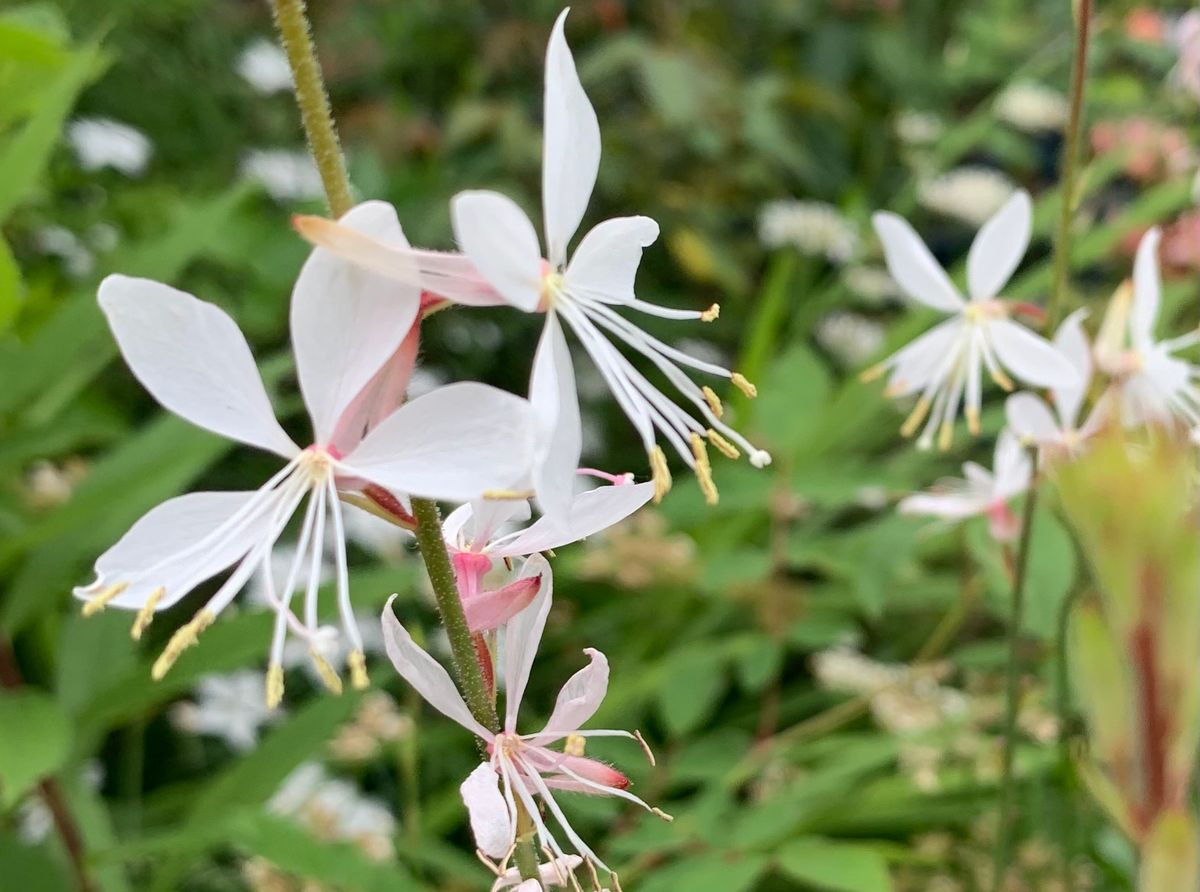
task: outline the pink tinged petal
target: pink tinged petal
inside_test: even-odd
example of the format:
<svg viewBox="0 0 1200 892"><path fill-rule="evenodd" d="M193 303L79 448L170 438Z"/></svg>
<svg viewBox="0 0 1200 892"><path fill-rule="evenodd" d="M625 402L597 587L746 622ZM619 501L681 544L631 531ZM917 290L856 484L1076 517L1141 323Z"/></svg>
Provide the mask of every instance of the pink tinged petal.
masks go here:
<svg viewBox="0 0 1200 892"><path fill-rule="evenodd" d="M572 54L565 39L564 26L568 10L564 9L555 22L547 48L544 99L543 206L548 258L556 269L566 260L567 246L582 220L596 181L601 153L600 130L595 112L579 80Z"/></svg>
<svg viewBox="0 0 1200 892"><path fill-rule="evenodd" d="M1059 437L1061 432L1058 423L1047 405L1040 397L1028 392L1021 392L1008 397L1005 405L1007 422L1010 429L1021 439L1038 443L1046 443L1054 441Z"/></svg>
<svg viewBox="0 0 1200 892"><path fill-rule="evenodd" d="M964 301L940 265L934 258L920 237L904 219L892 213L883 212L873 215L874 226L883 246L886 262L891 275L911 298L934 309L953 314L963 309Z"/></svg>
<svg viewBox="0 0 1200 892"><path fill-rule="evenodd" d="M1032 232L1032 204L1029 193L1019 189L980 229L970 249L967 266L967 278L970 297L976 301L995 299L1007 283L1025 255Z"/></svg>
<svg viewBox="0 0 1200 892"><path fill-rule="evenodd" d="M540 865L538 869L541 885L548 888L568 885L571 874L583 863L582 857L575 855L568 855ZM490 891L497 892L515 887L520 892L537 892L541 887L536 885L538 880L522 881L519 869L513 866L497 878Z"/></svg>
<svg viewBox="0 0 1200 892"><path fill-rule="evenodd" d="M898 509L901 514L932 516L950 520L957 520L979 515L987 511L987 502L972 494L956 493L920 493L905 498L899 504Z"/></svg>
<svg viewBox="0 0 1200 892"><path fill-rule="evenodd" d="M291 458L299 450L277 422L249 347L234 321L221 309L174 288L146 279L109 275L100 285L98 299L123 355L132 372L161 405L194 424L220 435Z"/></svg>
<svg viewBox="0 0 1200 892"><path fill-rule="evenodd" d="M324 248L316 247L304 265L294 287L291 304L291 334L301 389L313 423L316 443L329 444L339 418L394 353L416 320L420 305L420 286L404 285L345 260ZM341 226L359 232L388 247L406 250L409 246L391 204L375 201L358 205L338 220Z"/></svg>
<svg viewBox="0 0 1200 892"><path fill-rule="evenodd" d="M470 824L478 850L494 859L502 859L510 852L515 838L515 827L507 804L499 788L499 775L489 763L483 762L475 769L460 786L460 793L468 811Z"/></svg>
<svg viewBox="0 0 1200 892"><path fill-rule="evenodd" d="M393 595L386 604L382 616L383 635L386 651L398 673L433 707L485 741L492 741L493 735L474 718L454 683L444 668L426 652L417 645L392 612Z"/></svg>
<svg viewBox="0 0 1200 892"><path fill-rule="evenodd" d="M1010 431L1003 431L998 439L994 459L994 487L993 494L996 500L1006 501L1023 492L1028 488L1032 475L1032 464L1028 451Z"/></svg>
<svg viewBox="0 0 1200 892"><path fill-rule="evenodd" d="M653 497L654 483L648 482L634 485L603 486L576 496L571 505L569 522L564 524L548 517L541 518L527 529L498 543L490 552L499 557L515 557L553 550L582 539L608 528L625 519L644 505Z"/></svg>
<svg viewBox="0 0 1200 892"><path fill-rule="evenodd" d="M365 437L359 446L341 462L347 471L391 489L422 497L461 502L475 498L490 490L505 490L529 475L533 444L533 418L526 400L489 386L471 382L461 382L441 387L402 406Z"/></svg>
<svg viewBox="0 0 1200 892"><path fill-rule="evenodd" d="M540 589L541 578L536 576L521 578L494 591L485 591L461 598L470 632L477 633L498 629L531 604Z"/></svg>
<svg viewBox="0 0 1200 892"><path fill-rule="evenodd" d="M997 319L986 323L985 333L1000 363L1016 377L1028 384L1041 387L1078 386L1080 376L1065 356L1046 340L1018 324L1005 319Z"/></svg>
<svg viewBox="0 0 1200 892"><path fill-rule="evenodd" d="M464 191L455 195L451 202L451 218L456 239L460 247L485 280L511 305L526 312L535 312L541 300L542 280L542 260L536 232L527 215L514 201L499 193L487 191Z"/></svg>
<svg viewBox="0 0 1200 892"><path fill-rule="evenodd" d="M395 351L362 389L341 415L331 438L331 444L343 455L349 454L359 443L366 432L379 424L404 403L419 348L420 324L416 321Z"/></svg>
<svg viewBox="0 0 1200 892"><path fill-rule="evenodd" d="M1161 299L1161 281L1158 258L1158 251L1162 231L1156 227L1148 231L1142 238L1137 251L1134 267L1133 283L1134 293L1130 322L1130 332L1133 345L1138 350L1146 349L1153 341L1154 330L1159 312Z"/></svg>
<svg viewBox="0 0 1200 892"><path fill-rule="evenodd" d="M1081 408L1093 375L1093 366L1091 346L1083 327L1083 321L1087 315L1087 309L1080 309L1068 316L1059 327L1054 339L1054 345L1076 371L1079 377L1079 385L1054 388L1051 394L1064 427L1074 428L1077 424Z"/></svg>
<svg viewBox="0 0 1200 892"><path fill-rule="evenodd" d="M571 356L556 312L547 312L546 323L535 355L530 384L530 400L539 428L533 476L534 489L544 515L566 522L569 518L577 469L582 449L582 429Z"/></svg>
<svg viewBox="0 0 1200 892"><path fill-rule="evenodd" d="M560 756L556 754L555 765L564 773L569 772L585 780L614 791L623 791L630 786L630 779L620 771L601 761L578 756ZM557 777L550 775L543 777L549 787L591 793L603 792L594 787L582 784L577 779L569 776Z"/></svg>
<svg viewBox="0 0 1200 892"><path fill-rule="evenodd" d="M643 249L655 242L660 231L657 221L643 216L608 219L592 228L584 237L574 252L564 275L564 288L571 293L580 293L588 297L614 304L626 304L635 301L634 284Z"/></svg>
<svg viewBox="0 0 1200 892"><path fill-rule="evenodd" d="M578 671L569 679L560 691L553 711L541 733L530 742L534 745L544 746L580 729L595 713L606 696L609 678L609 665L604 653L588 647L584 652L590 659L589 665Z"/></svg>
<svg viewBox="0 0 1200 892"><path fill-rule="evenodd" d="M541 577L541 583L536 597L526 609L515 616L506 626L505 647L505 678L506 694L505 730L510 733L515 732L517 716L552 602L553 578L550 566L544 557L538 555L527 559L520 572L520 578Z"/></svg>

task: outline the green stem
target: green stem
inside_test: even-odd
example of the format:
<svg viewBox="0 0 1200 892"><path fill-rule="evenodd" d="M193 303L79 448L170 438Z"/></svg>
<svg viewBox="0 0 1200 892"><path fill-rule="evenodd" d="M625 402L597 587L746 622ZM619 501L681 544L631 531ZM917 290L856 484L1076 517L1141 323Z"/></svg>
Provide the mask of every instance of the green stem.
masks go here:
<svg viewBox="0 0 1200 892"><path fill-rule="evenodd" d="M1016 745L1020 674L1019 669L1019 654L1024 611L1025 594L1032 541L1032 528L1038 493L1037 480L1031 484L1024 506L1021 536L1018 547L1008 635L1008 651L1006 677L1006 702L1000 791L1001 795L1000 810L993 864L993 890L1002 890L1011 848L1013 807L1015 798L1014 759ZM1028 455L1036 468L1037 456L1036 447L1030 447Z"/></svg>
<svg viewBox="0 0 1200 892"><path fill-rule="evenodd" d="M1055 239L1053 280L1048 309L1048 330L1053 331L1061 319L1070 265L1070 250L1073 231L1072 225L1076 206L1076 186L1079 164L1082 124L1092 12L1092 0L1079 0L1077 11L1078 18L1075 50L1070 91L1070 107L1067 127L1065 132L1062 165L1061 211Z"/></svg>
<svg viewBox="0 0 1200 892"><path fill-rule="evenodd" d="M1056 645L1056 706L1058 725L1059 772L1063 788L1063 813L1059 821L1061 884L1062 892L1073 892L1073 879L1074 837L1076 822L1074 792L1075 781L1070 746L1070 722L1071 700L1067 640L1070 628L1070 621L1079 589L1073 589L1064 600L1059 612Z"/></svg>

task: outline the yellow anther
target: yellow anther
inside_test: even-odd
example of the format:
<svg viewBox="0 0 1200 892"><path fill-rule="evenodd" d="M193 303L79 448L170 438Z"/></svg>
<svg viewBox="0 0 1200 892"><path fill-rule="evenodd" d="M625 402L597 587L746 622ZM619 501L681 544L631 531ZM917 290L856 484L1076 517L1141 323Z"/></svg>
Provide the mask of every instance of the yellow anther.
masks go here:
<svg viewBox="0 0 1200 892"><path fill-rule="evenodd" d="M350 670L352 687L356 690L364 690L368 688L370 684L369 678L366 670L365 657L364 653L360 650L354 650L349 653L347 660Z"/></svg>
<svg viewBox="0 0 1200 892"><path fill-rule="evenodd" d="M1013 391L1015 386L1012 380L1009 376L998 368L991 372L991 376L997 385L1007 392Z"/></svg>
<svg viewBox="0 0 1200 892"><path fill-rule="evenodd" d="M82 616L89 617L103 610L105 606L129 588L129 582L122 582L107 587L99 593L85 602L82 607Z"/></svg>
<svg viewBox="0 0 1200 892"><path fill-rule="evenodd" d="M161 654L152 666L151 675L154 680L161 680L185 650L197 643L199 635L215 621L216 615L207 609L202 609L186 624L175 632Z"/></svg>
<svg viewBox="0 0 1200 892"><path fill-rule="evenodd" d="M711 468L704 439L697 433L693 432L690 436L693 455L695 459L695 472L707 504L716 505L719 500L719 495L712 477Z"/></svg>
<svg viewBox="0 0 1200 892"><path fill-rule="evenodd" d="M577 734L570 734L566 739L564 745L564 755L579 757L584 756L586 744L586 738Z"/></svg>
<svg viewBox="0 0 1200 892"><path fill-rule="evenodd" d="M530 490L520 490L498 489L496 490L485 490L482 494L483 499L491 501L522 501L534 497L534 492Z"/></svg>
<svg viewBox="0 0 1200 892"><path fill-rule="evenodd" d="M269 666L266 684L266 704L268 709L276 709L282 701L284 692L284 686L283 667L277 663L273 663Z"/></svg>
<svg viewBox="0 0 1200 892"><path fill-rule="evenodd" d="M965 413L968 430L972 436L978 436L981 431L981 427L979 411L974 408L968 408Z"/></svg>
<svg viewBox="0 0 1200 892"><path fill-rule="evenodd" d="M879 379L885 372L887 368L885 363L880 363L866 369L859 374L860 381L867 383Z"/></svg>
<svg viewBox="0 0 1200 892"><path fill-rule="evenodd" d="M731 377L731 381L746 397L753 398L757 396L757 387L747 379L740 373L734 372Z"/></svg>
<svg viewBox="0 0 1200 892"><path fill-rule="evenodd" d="M131 637L135 640L139 640L146 629L153 620L158 603L165 594L165 588L159 587L151 592L135 618L131 631Z"/></svg>
<svg viewBox="0 0 1200 892"><path fill-rule="evenodd" d="M944 421L941 426L939 433L938 446L940 451L944 452L950 450L953 440L953 423L950 421Z"/></svg>
<svg viewBox="0 0 1200 892"><path fill-rule="evenodd" d="M716 321L720 314L720 305L717 303L713 303L709 308L701 313L700 317L701 321L708 322Z"/></svg>
<svg viewBox="0 0 1200 892"><path fill-rule="evenodd" d="M669 823L674 821L674 817L668 813L656 807L650 809L652 813L661 819Z"/></svg>
<svg viewBox="0 0 1200 892"><path fill-rule="evenodd" d="M930 399L921 396L913 410L901 427L901 435L907 438L913 436L918 428L924 420L931 406Z"/></svg>
<svg viewBox="0 0 1200 892"><path fill-rule="evenodd" d="M337 673L329 662L315 649L310 649L310 657L319 676L328 690L336 695L342 694L343 688L341 680Z"/></svg>
<svg viewBox="0 0 1200 892"><path fill-rule="evenodd" d="M659 503L671 489L672 479L665 455L660 447L654 445L649 454L649 458L654 486L654 502Z"/></svg>
<svg viewBox="0 0 1200 892"><path fill-rule="evenodd" d="M718 418L723 417L724 410L723 405L718 395L708 386L704 386L702 389L703 396L713 414Z"/></svg>
<svg viewBox="0 0 1200 892"><path fill-rule="evenodd" d="M730 442L714 430L709 429L706 435L709 442L714 448L724 456L732 460L737 460L740 456L739 450Z"/></svg>

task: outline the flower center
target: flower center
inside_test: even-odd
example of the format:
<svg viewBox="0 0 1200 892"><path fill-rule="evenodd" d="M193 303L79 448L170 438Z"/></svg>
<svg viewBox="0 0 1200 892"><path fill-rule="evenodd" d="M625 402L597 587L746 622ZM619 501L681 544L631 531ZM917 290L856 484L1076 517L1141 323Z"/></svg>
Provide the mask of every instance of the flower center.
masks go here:
<svg viewBox="0 0 1200 892"><path fill-rule="evenodd" d="M323 485L333 474L336 463L339 456L338 451L332 446L324 447L314 444L305 449L299 459L297 466L297 473L304 475L311 486Z"/></svg>
<svg viewBox="0 0 1200 892"><path fill-rule="evenodd" d="M963 314L967 321L977 324L986 321L1005 318L1008 314L1008 310L1004 303L996 298L988 300L969 303L963 312Z"/></svg>
<svg viewBox="0 0 1200 892"><path fill-rule="evenodd" d="M556 298L561 295L564 278L563 274L553 269L548 262L543 261L543 267L541 289L541 301L539 305L539 310L546 311L552 306Z"/></svg>

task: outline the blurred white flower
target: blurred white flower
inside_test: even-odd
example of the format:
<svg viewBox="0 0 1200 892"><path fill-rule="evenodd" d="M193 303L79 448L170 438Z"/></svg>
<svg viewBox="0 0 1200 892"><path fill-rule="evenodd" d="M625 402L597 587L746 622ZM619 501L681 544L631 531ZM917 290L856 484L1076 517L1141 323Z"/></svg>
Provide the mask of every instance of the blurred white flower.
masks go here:
<svg viewBox="0 0 1200 892"><path fill-rule="evenodd" d="M841 365L851 367L861 366L878 352L884 341L884 329L878 322L858 314L845 311L836 311L824 317L817 325L815 335L818 344L833 356Z"/></svg>
<svg viewBox="0 0 1200 892"><path fill-rule="evenodd" d="M981 225L990 217L999 210L1014 192L1016 187L1010 179L995 169L976 166L968 166L956 169L922 185L919 190L918 200L922 206L937 213L977 226Z"/></svg>
<svg viewBox="0 0 1200 892"><path fill-rule="evenodd" d="M292 818L323 840L351 842L376 861L386 861L394 856L393 837L396 831L396 820L390 810L378 799L365 795L354 785L344 780L330 777L322 765L310 762L300 765L288 776L267 805L269 812Z"/></svg>
<svg viewBox="0 0 1200 892"><path fill-rule="evenodd" d="M937 140L941 135L944 129L942 122L937 116L930 113L912 110L901 111L896 120L895 127L897 136L905 143L911 146L921 146L929 144Z"/></svg>
<svg viewBox="0 0 1200 892"><path fill-rule="evenodd" d="M62 261L64 269L70 277L77 279L86 278L95 268L95 257L75 234L64 227L51 224L34 231L34 241L39 251L47 255L57 257Z"/></svg>
<svg viewBox="0 0 1200 892"><path fill-rule="evenodd" d="M266 707L266 674L257 671L244 670L224 675L212 675L202 678L197 685L194 702L181 702L171 710L171 719L176 728L187 733L216 737L223 740L232 750L243 752L252 749L257 743L260 730L280 717L282 712Z"/></svg>
<svg viewBox="0 0 1200 892"><path fill-rule="evenodd" d="M1200 9L1193 9L1180 18L1172 31L1171 38L1179 53L1178 62L1172 75L1177 83L1195 99L1200 99Z"/></svg>
<svg viewBox="0 0 1200 892"><path fill-rule="evenodd" d="M266 95L292 89L292 75L286 54L280 46L274 42L264 39L258 39L246 46L238 57L236 64L237 73L259 93Z"/></svg>
<svg viewBox="0 0 1200 892"><path fill-rule="evenodd" d="M100 118L80 118L70 123L67 129L67 139L83 170L92 171L110 167L130 177L137 177L145 170L153 150L150 140L139 130L113 120Z"/></svg>
<svg viewBox="0 0 1200 892"><path fill-rule="evenodd" d="M406 556L408 544L413 541L412 534L386 520L348 503L344 509L344 521L347 538L374 556L389 562L396 562ZM430 392L441 384L433 381L425 392ZM410 385L409 393L410 399L419 395ZM418 377L414 371L414 380Z"/></svg>
<svg viewBox="0 0 1200 892"><path fill-rule="evenodd" d="M1059 129L1066 123L1069 113L1069 103L1064 95L1048 87L1032 82L1019 82L1011 85L1004 90L997 101L995 108L996 116L1023 131L1034 133Z"/></svg>
<svg viewBox="0 0 1200 892"><path fill-rule="evenodd" d="M302 149L259 149L250 151L242 158L241 173L244 177L261 185L274 200L281 202L313 200L323 196L323 188L319 173L310 155Z"/></svg>
<svg viewBox="0 0 1200 892"><path fill-rule="evenodd" d="M846 268L842 275L843 285L858 297L871 304L879 304L902 297L903 293L899 286L886 269L868 265L860 265Z"/></svg>
<svg viewBox="0 0 1200 892"><path fill-rule="evenodd" d="M773 249L788 246L793 247L805 255L824 257L834 263L846 263L858 251L859 239L854 228L834 206L822 202L790 200L768 202L762 209L759 218L759 237L766 248Z"/></svg>
<svg viewBox="0 0 1200 892"><path fill-rule="evenodd" d="M21 840L30 845L36 845L45 840L53 829L54 823L53 815L40 795L32 794L25 797L16 811L17 833ZM90 759L81 766L79 776L83 784L92 791L99 790L103 783L105 774L102 763L96 759Z"/></svg>

